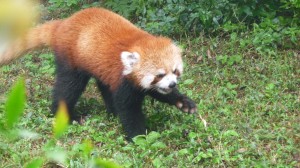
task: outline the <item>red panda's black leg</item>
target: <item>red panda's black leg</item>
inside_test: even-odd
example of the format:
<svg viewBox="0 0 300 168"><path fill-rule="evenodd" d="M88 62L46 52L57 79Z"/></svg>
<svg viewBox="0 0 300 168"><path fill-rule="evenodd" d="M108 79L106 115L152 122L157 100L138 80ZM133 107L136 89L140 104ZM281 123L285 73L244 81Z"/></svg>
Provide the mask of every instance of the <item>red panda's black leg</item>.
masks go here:
<svg viewBox="0 0 300 168"><path fill-rule="evenodd" d="M90 75L83 71L79 70L73 69L69 66L67 62L60 61L56 60L57 67L56 68L56 81L54 85L53 94L53 102L51 111L55 114L57 112L59 101L63 101L66 103L70 117L73 120L77 118L76 114L74 110L75 105L83 91L84 91L87 84L90 78Z"/></svg>
<svg viewBox="0 0 300 168"><path fill-rule="evenodd" d="M148 91L147 93L154 98L162 102L167 103L171 105L174 105L181 110L185 112L192 113L196 112L197 109L195 104L193 100L192 100L188 97L180 93L178 89L176 88L174 88L171 93L167 94L162 94L156 91Z"/></svg>
<svg viewBox="0 0 300 168"><path fill-rule="evenodd" d="M130 82L126 81L125 80L115 93L114 91L114 102L116 111L120 118L120 120L127 135L127 139L130 140L137 135L145 134L146 130L145 123L145 117L143 113L142 112L142 103L144 98L144 94L135 88Z"/></svg>
<svg viewBox="0 0 300 168"><path fill-rule="evenodd" d="M101 81L97 80L96 79L98 88L99 89L103 98L106 108L106 109L109 114L113 114L115 117L117 114L114 108L113 99L112 93L109 88L109 86L103 84Z"/></svg>

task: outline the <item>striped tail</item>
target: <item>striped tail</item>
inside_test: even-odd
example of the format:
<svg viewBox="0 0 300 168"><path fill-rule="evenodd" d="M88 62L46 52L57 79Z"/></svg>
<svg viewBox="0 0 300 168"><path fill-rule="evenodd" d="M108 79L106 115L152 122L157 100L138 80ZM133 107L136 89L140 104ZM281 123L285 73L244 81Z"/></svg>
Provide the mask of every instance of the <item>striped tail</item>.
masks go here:
<svg viewBox="0 0 300 168"><path fill-rule="evenodd" d="M62 21L60 20L54 20L56 21L51 21L31 29L23 36L12 42L12 43L0 45L0 66L3 65L7 64L16 59L24 55L24 54L32 49L42 46L50 46L52 41L53 34L56 28Z"/></svg>

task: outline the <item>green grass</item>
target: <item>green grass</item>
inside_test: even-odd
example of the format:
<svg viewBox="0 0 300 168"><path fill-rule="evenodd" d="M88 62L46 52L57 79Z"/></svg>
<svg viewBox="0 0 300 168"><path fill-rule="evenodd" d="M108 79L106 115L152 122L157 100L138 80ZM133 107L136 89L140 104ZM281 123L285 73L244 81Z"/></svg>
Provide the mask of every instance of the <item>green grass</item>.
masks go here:
<svg viewBox="0 0 300 168"><path fill-rule="evenodd" d="M4 104L10 88L21 75L26 79L27 101L25 112L17 126L20 129L38 133L37 137L28 139L29 133L24 133L27 138L19 138L9 139L0 134L0 167L21 167L36 158L46 159L45 168L53 164L51 152L55 151L57 156L66 154L62 159L62 165L70 167L87 167L90 159L94 157L109 159L125 167L300 167L300 55L299 50L295 49L286 50L269 48L268 52L262 52L253 46L241 47L242 43L250 39L236 38L198 38L182 39L181 43L184 49L185 73L181 79L180 90L195 100L198 106L198 115L188 115L181 112L175 108L147 98L143 108L148 118L149 135L136 138L134 143L126 143L124 133L118 119L107 116L104 104L98 92L94 81L90 82L89 86L77 105L77 109L83 114L88 114L82 126L75 122L59 140L53 140L52 126L53 118L50 114L51 91L54 80L54 71L53 56L45 49L44 54L34 53L0 69L0 111L4 111ZM87 153L83 151L87 144L93 144L92 151ZM0 112L0 120L3 124L4 113ZM206 128L200 116L207 122Z"/></svg>

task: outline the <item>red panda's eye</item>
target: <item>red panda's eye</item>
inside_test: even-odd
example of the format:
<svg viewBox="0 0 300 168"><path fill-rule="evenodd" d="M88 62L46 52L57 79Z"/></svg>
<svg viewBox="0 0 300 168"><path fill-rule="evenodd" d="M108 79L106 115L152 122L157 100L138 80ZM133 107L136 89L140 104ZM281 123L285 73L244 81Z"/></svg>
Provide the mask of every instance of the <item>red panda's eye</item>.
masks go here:
<svg viewBox="0 0 300 168"><path fill-rule="evenodd" d="M166 75L164 74L159 74L155 76L158 78L162 78Z"/></svg>
<svg viewBox="0 0 300 168"><path fill-rule="evenodd" d="M174 73L175 75L180 76L180 72L176 69L173 71L173 75Z"/></svg>

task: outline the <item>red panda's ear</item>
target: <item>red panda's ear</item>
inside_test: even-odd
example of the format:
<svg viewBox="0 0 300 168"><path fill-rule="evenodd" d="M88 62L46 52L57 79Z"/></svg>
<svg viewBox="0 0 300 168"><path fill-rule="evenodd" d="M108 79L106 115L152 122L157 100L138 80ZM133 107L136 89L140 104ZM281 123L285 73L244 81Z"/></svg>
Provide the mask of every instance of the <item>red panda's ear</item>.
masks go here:
<svg viewBox="0 0 300 168"><path fill-rule="evenodd" d="M123 51L121 54L121 60L123 64L124 68L123 71L123 75L127 75L131 73L133 71L133 67L138 63L140 59L140 55L136 52L132 52L131 54L131 52Z"/></svg>

